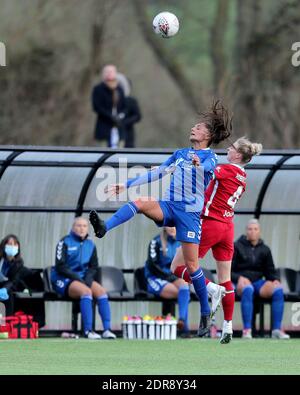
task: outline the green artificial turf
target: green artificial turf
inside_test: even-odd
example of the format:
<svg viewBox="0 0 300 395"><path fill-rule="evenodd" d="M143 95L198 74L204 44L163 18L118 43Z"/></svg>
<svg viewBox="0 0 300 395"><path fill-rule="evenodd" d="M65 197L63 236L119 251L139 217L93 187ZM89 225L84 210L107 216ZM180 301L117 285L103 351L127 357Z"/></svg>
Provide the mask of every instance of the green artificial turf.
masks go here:
<svg viewBox="0 0 300 395"><path fill-rule="evenodd" d="M285 340L259 339L248 340L234 339L229 345L220 345L218 340L206 339L179 339L175 341L130 341L121 339L115 340L101 340L95 341L83 339L49 339L45 338L34 340L0 340L0 374L16 374L20 375L41 374L51 375L56 374L105 374L109 375L122 374L128 375L135 374L184 374L203 374L207 375L226 374L235 374L239 375L252 374L300 374L300 339Z"/></svg>

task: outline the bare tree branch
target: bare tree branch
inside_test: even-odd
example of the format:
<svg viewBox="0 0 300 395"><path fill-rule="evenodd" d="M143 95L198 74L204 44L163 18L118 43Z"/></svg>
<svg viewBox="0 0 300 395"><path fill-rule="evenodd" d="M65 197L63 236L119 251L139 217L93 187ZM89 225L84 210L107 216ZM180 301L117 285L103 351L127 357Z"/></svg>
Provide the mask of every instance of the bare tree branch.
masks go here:
<svg viewBox="0 0 300 395"><path fill-rule="evenodd" d="M218 0L217 8L216 13L211 30L211 53L213 68L214 68L213 73L214 92L217 97L221 95L224 90L225 77L227 72L227 61L225 45L225 33L227 28L228 18L229 0Z"/></svg>
<svg viewBox="0 0 300 395"><path fill-rule="evenodd" d="M195 111L198 111L201 104L198 99L195 98L192 86L185 76L183 72L181 67L175 59L170 57L166 55L165 51L157 38L149 27L149 22L145 12L146 6L147 1L143 0L134 0L134 3L137 15L140 28L145 39L149 44L161 65L165 68L176 85L177 85L186 101Z"/></svg>

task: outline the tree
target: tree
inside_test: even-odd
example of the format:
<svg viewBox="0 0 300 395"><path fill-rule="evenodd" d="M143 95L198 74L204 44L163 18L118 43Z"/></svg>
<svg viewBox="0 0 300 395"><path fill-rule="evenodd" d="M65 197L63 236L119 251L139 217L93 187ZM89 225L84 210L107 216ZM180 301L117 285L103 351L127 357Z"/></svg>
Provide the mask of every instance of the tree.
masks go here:
<svg viewBox="0 0 300 395"><path fill-rule="evenodd" d="M300 3L296 1L282 1L271 4L275 11L271 12L270 5L266 5L258 0L252 1L238 0L237 35L237 41L235 61L236 78L235 83L236 92L235 97L236 118L238 129L242 133L264 142L266 147L291 148L300 143L298 130L300 126L298 116L300 103L299 96L295 94L300 87L299 73L291 65L291 54L290 49L294 37L298 37L297 33L300 22ZM270 15L269 20L263 20L263 15Z"/></svg>

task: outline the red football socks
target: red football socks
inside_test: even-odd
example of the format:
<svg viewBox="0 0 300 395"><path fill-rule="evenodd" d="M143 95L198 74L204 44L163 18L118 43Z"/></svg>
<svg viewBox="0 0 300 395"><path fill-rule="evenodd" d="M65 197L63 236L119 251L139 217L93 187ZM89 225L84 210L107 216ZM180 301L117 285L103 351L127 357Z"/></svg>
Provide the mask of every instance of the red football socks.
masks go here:
<svg viewBox="0 0 300 395"><path fill-rule="evenodd" d="M231 282L232 281L228 281L220 284L218 285L225 287L226 291L226 295L222 298L222 303L224 314L224 319L228 321L231 321L233 316L235 299L235 295L234 288ZM183 279L188 283L192 283L190 276L185 265L181 265L176 267L174 273L178 278L182 278ZM206 285L211 281L206 278Z"/></svg>
<svg viewBox="0 0 300 395"><path fill-rule="evenodd" d="M235 299L235 295L234 288L231 281L230 281L219 284L219 285L225 287L226 291L226 295L222 298L222 303L224 314L224 320L228 321L232 321L233 316Z"/></svg>
<svg viewBox="0 0 300 395"><path fill-rule="evenodd" d="M191 284L192 282L192 281L185 265L180 265L182 266L177 266L174 272L175 275L179 278L181 278L185 280L186 282Z"/></svg>

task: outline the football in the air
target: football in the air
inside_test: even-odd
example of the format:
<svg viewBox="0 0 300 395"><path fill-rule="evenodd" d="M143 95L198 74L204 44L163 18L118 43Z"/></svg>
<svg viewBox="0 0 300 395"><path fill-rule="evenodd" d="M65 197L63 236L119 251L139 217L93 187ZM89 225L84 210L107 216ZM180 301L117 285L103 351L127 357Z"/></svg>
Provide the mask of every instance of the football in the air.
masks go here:
<svg viewBox="0 0 300 395"><path fill-rule="evenodd" d="M162 36L162 37L167 38L174 36L178 32L179 28L179 23L178 19L173 13L167 12L162 12L160 13L154 17L153 22L153 28L155 33Z"/></svg>

